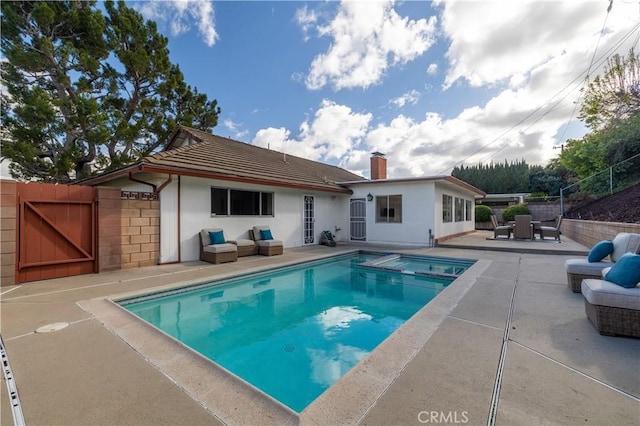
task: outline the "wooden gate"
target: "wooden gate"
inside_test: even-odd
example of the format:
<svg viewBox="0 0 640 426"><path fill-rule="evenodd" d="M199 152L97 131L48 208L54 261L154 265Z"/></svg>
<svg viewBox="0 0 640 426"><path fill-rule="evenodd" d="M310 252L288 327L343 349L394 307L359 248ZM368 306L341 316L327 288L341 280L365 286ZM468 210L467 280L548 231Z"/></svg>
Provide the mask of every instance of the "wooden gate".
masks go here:
<svg viewBox="0 0 640 426"><path fill-rule="evenodd" d="M96 191L93 187L53 184L27 183L18 183L16 188L18 208L18 237L16 282L18 283L98 272Z"/></svg>

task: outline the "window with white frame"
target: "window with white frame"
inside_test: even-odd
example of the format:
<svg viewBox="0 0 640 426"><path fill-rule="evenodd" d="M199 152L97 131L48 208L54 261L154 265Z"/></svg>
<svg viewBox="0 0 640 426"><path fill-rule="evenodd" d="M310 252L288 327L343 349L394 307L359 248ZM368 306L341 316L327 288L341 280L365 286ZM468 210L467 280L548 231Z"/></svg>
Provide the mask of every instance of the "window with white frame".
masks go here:
<svg viewBox="0 0 640 426"><path fill-rule="evenodd" d="M449 195L443 194L442 199L442 219L444 223L452 222L453 201L453 197Z"/></svg>
<svg viewBox="0 0 640 426"><path fill-rule="evenodd" d="M459 222L464 220L464 199L456 197L455 200L455 222Z"/></svg>
<svg viewBox="0 0 640 426"><path fill-rule="evenodd" d="M465 200L465 221L472 221L472 209L474 208L472 202L469 200Z"/></svg>
<svg viewBox="0 0 640 426"><path fill-rule="evenodd" d="M386 195L384 196L376 196L376 222L381 223L402 223L402 195Z"/></svg>
<svg viewBox="0 0 640 426"><path fill-rule="evenodd" d="M273 216L274 212L274 194L270 192L263 192L239 190L224 188L217 188L211 187L211 215L244 216Z"/></svg>

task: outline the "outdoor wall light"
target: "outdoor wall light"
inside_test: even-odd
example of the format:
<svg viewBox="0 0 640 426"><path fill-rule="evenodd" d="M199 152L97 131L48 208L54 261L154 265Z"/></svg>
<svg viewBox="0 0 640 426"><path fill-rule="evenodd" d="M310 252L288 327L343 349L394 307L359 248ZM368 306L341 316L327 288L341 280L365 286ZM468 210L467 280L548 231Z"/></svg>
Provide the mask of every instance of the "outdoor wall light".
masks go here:
<svg viewBox="0 0 640 426"><path fill-rule="evenodd" d="M367 200L370 201L372 201L374 197L373 196L370 192L367 196Z"/></svg>

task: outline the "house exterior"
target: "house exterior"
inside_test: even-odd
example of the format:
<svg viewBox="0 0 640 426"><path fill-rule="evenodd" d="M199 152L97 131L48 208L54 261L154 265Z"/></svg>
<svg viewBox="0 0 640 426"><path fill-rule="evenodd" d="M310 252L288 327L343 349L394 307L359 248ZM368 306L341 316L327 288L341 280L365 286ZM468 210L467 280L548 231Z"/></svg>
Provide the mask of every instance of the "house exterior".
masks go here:
<svg viewBox="0 0 640 426"><path fill-rule="evenodd" d="M248 230L255 225L269 225L275 238L283 241L285 248L319 244L321 231L328 230L337 235L339 241L359 241L425 245L429 243L429 229L435 239L474 231L473 203L475 198L484 196L483 192L455 178L448 176L408 179L386 179L386 160L382 154L375 152L372 158L372 181L337 167L293 156L181 126L170 138L164 150L137 163L87 180L82 184L116 187L124 191L153 192L160 202L160 242L158 264L191 261L199 259L198 233L204 228L223 228L226 239L248 238Z"/></svg>

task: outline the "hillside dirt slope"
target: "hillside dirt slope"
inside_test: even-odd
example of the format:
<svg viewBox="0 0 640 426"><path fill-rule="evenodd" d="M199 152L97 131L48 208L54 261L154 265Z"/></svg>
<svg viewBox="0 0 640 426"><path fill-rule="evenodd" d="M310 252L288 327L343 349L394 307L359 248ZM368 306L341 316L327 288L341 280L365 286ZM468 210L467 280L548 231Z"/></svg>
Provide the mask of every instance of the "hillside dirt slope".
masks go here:
<svg viewBox="0 0 640 426"><path fill-rule="evenodd" d="M565 215L566 218L570 218L599 221L630 223L640 223L640 182L624 190L603 198L573 207Z"/></svg>

